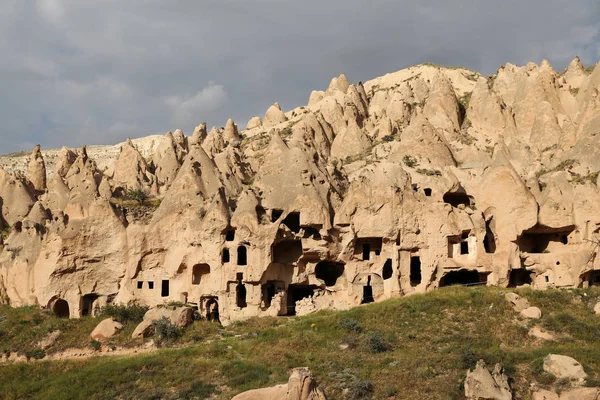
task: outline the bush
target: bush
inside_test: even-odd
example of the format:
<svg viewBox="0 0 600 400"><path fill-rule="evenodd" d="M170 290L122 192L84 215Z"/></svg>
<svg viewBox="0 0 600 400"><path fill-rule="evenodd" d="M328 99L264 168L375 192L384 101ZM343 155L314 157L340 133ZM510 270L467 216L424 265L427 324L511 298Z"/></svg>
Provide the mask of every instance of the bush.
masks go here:
<svg viewBox="0 0 600 400"><path fill-rule="evenodd" d="M141 206L146 201L148 196L147 195L143 190L138 189L136 190L132 189L128 189L124 195L123 199L128 200L130 200L138 202Z"/></svg>
<svg viewBox="0 0 600 400"><path fill-rule="evenodd" d="M182 329L171 323L171 321L166 317L164 316L158 320L153 321L152 325L153 325L155 333L156 343L159 345L166 341L172 341L178 338L182 335Z"/></svg>
<svg viewBox="0 0 600 400"><path fill-rule="evenodd" d="M353 382L349 388L348 395L348 400L357 400L369 398L373 392L373 384L369 381L362 381L358 380L358 381Z"/></svg>
<svg viewBox="0 0 600 400"><path fill-rule="evenodd" d="M101 349L101 345L102 346L100 341L94 339L90 341L90 345L95 351L99 351Z"/></svg>
<svg viewBox="0 0 600 400"><path fill-rule="evenodd" d="M44 350L40 348L36 348L32 350L27 352L25 355L27 359L27 360L32 359L37 359L37 360L45 358L46 354Z"/></svg>
<svg viewBox="0 0 600 400"><path fill-rule="evenodd" d="M143 320L144 314L150 309L147 306L133 305L108 305L102 309L102 315L107 317L111 317L120 323L125 324L129 322L134 323L139 323Z"/></svg>
<svg viewBox="0 0 600 400"><path fill-rule="evenodd" d="M418 164L418 163L417 159L409 155L405 155L403 158L403 161L405 165L411 168L417 166Z"/></svg>
<svg viewBox="0 0 600 400"><path fill-rule="evenodd" d="M350 332L360 333L362 330L362 328L360 324L356 319L348 317L346 317L339 322L338 326L343 329Z"/></svg>
<svg viewBox="0 0 600 400"><path fill-rule="evenodd" d="M394 140L394 137L391 135L385 135L382 139L383 142L390 142Z"/></svg>
<svg viewBox="0 0 600 400"><path fill-rule="evenodd" d="M372 353L380 353L388 351L390 348L389 344L385 340L380 333L376 332L371 332L364 338L364 343L367 347Z"/></svg>

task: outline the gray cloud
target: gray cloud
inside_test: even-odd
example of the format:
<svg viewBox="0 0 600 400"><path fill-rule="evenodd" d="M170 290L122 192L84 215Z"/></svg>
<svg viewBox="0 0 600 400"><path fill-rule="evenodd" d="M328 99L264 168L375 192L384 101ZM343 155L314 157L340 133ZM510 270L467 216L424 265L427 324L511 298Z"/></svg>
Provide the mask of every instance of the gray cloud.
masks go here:
<svg viewBox="0 0 600 400"><path fill-rule="evenodd" d="M0 153L26 149L39 142L45 147L119 142L129 136L136 137L181 128L188 134L201 120L221 127L230 116L242 126L252 114L261 115L276 100L286 109L306 103L312 89L324 89L332 77L344 71L352 81L365 80L425 61L449 65L462 65L489 75L506 62L521 64L549 59L557 69L563 69L576 54L587 64L595 63L600 56L600 4L595 0L506 0L502 2L483 0L434 1L346 0L287 2L272 0L171 1L149 0L40 0L34 1L6 0L0 10L0 98Z"/></svg>

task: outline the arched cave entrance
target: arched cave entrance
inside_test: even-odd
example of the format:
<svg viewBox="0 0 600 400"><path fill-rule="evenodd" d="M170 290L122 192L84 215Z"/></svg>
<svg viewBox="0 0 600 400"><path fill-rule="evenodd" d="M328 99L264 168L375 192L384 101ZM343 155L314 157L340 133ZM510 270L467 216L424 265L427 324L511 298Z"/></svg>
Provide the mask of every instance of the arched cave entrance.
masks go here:
<svg viewBox="0 0 600 400"><path fill-rule="evenodd" d="M70 316L70 311L69 306L67 301L59 298L53 302L52 306L52 310L55 315L59 318L69 318Z"/></svg>
<svg viewBox="0 0 600 400"><path fill-rule="evenodd" d="M346 266L342 263L327 261L321 261L316 265L315 270L315 275L317 279L323 280L328 287L336 285L338 278L342 276L344 272L345 267Z"/></svg>

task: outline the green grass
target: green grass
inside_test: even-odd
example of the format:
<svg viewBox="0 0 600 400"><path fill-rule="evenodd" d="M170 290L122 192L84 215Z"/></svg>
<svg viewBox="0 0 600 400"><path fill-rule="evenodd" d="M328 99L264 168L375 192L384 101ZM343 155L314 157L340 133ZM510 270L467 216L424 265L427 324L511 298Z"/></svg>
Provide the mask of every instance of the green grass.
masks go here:
<svg viewBox="0 0 600 400"><path fill-rule="evenodd" d="M463 383L466 370L482 358L489 364L500 362L505 368L518 398L529 399L529 384L536 381L540 386L551 388L564 385L542 371L542 358L551 353L570 355L581 362L590 376L590 382L597 382L600 369L600 317L594 315L592 307L600 296L599 288L571 290L517 291L543 310L543 317L538 322L524 321L517 323L517 315L504 298L504 290L496 288L462 288L455 287L365 306L342 312L323 311L304 317L257 318L222 328L215 324L199 321L187 328L175 343L185 347L164 349L148 354L126 357L103 357L66 361L40 361L0 366L0 398L65 399L98 399L119 397L124 399L181 398L202 398L229 399L241 391L287 382L290 368L308 366L330 399L342 399L344 389L357 398L464 399ZM0 323L1 330L44 312L30 308L11 311L2 307L0 315L14 315ZM526 334L528 329L536 323L554 333L559 341L538 343ZM92 318L67 322L78 335L89 334ZM8 342L21 340L16 334L7 339L3 334L0 339ZM57 322L50 315L44 324Z"/></svg>

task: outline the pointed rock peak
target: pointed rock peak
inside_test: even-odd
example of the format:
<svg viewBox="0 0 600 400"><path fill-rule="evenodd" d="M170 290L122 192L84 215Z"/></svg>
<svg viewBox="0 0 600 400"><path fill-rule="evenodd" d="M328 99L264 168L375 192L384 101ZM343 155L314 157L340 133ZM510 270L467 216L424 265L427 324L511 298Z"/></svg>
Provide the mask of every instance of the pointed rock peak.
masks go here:
<svg viewBox="0 0 600 400"><path fill-rule="evenodd" d="M126 143L125 141L125 145L130 147L134 147L133 143L130 138L127 138Z"/></svg>
<svg viewBox="0 0 600 400"><path fill-rule="evenodd" d="M40 145L36 145L32 152L32 156L29 162L26 175L29 180L33 185L36 190L41 191L46 189L46 170L44 160L40 149Z"/></svg>
<svg viewBox="0 0 600 400"><path fill-rule="evenodd" d="M214 125L208 133L209 136L215 136L219 135L220 137L220 132L218 128L215 126Z"/></svg>
<svg viewBox="0 0 600 400"><path fill-rule="evenodd" d="M247 129L249 130L260 126L262 125L262 122L259 116L253 116L248 122L246 128Z"/></svg>
<svg viewBox="0 0 600 400"><path fill-rule="evenodd" d="M288 146L286 144L280 135L280 130L278 129L271 129L269 132L270 140L268 148L271 150L267 152L271 154L273 149L289 150Z"/></svg>
<svg viewBox="0 0 600 400"><path fill-rule="evenodd" d="M83 159L84 161L88 159L87 149L85 145L81 148L81 149L79 153L79 157Z"/></svg>
<svg viewBox="0 0 600 400"><path fill-rule="evenodd" d="M240 143L240 137L238 131L237 125L235 123L232 119L228 119L223 134L224 140L225 140L234 146Z"/></svg>
<svg viewBox="0 0 600 400"><path fill-rule="evenodd" d="M225 128L225 132L231 131L235 131L236 135L237 133L237 126L234 121L230 118L229 118L226 123Z"/></svg>
<svg viewBox="0 0 600 400"><path fill-rule="evenodd" d="M201 144L205 140L207 136L206 123L205 124L204 122L195 127L195 128L191 138L190 141L189 141L191 145Z"/></svg>
<svg viewBox="0 0 600 400"><path fill-rule="evenodd" d="M345 94L347 91L350 84L345 74L341 73L338 77L334 77L331 81L329 86L327 90L327 93L331 93L335 91L335 90L339 90Z"/></svg>
<svg viewBox="0 0 600 400"><path fill-rule="evenodd" d="M287 120L287 118L281 109L278 103L276 102L268 109L265 115L263 125L266 127L271 127Z"/></svg>
<svg viewBox="0 0 600 400"><path fill-rule="evenodd" d="M569 68L581 69L583 70L585 68L581 60L577 55L571 62L568 67Z"/></svg>
<svg viewBox="0 0 600 400"><path fill-rule="evenodd" d="M169 139L173 139L173 135L169 130L165 135L165 137Z"/></svg>
<svg viewBox="0 0 600 400"><path fill-rule="evenodd" d="M543 71L549 71L555 73L555 71L553 67L548 60L544 59L541 64L540 66L540 70Z"/></svg>
<svg viewBox="0 0 600 400"><path fill-rule="evenodd" d="M177 138L185 137L185 136L182 130L180 129L176 129L174 133L173 134L174 137Z"/></svg>

